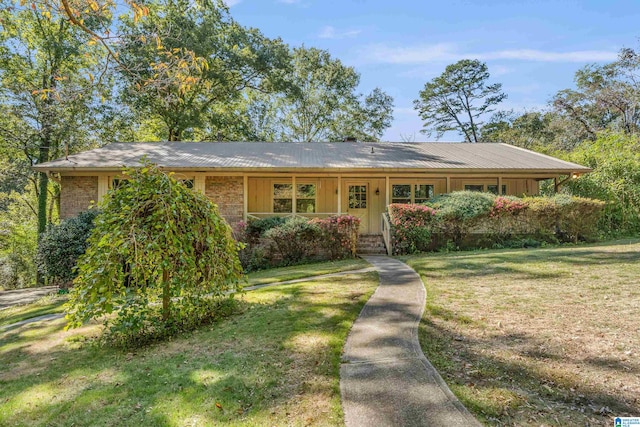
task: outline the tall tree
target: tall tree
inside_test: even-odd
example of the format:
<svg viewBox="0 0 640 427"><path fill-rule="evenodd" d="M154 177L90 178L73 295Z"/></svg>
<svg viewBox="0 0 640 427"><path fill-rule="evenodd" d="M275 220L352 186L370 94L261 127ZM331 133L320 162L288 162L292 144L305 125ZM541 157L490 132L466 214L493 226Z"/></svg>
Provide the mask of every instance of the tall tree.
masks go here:
<svg viewBox="0 0 640 427"><path fill-rule="evenodd" d="M424 121L424 129L420 131L430 136L434 131L439 139L448 131L457 131L464 136L466 142L479 142L479 129L482 124L481 117L495 110L491 108L503 101L508 96L501 91L502 85L498 83L488 85L489 73L486 64L476 60L465 59L453 64L449 65L441 75L426 83L424 88L419 94L419 99L414 101L414 107Z"/></svg>
<svg viewBox="0 0 640 427"><path fill-rule="evenodd" d="M618 130L628 134L637 134L640 129L640 55L631 49L623 49L620 53L619 59L609 64L601 65L589 65L578 71L575 76L576 88L559 91L554 98L552 103L556 111L575 123L589 139L595 140L599 131L605 129Z"/></svg>
<svg viewBox="0 0 640 427"><path fill-rule="evenodd" d="M244 90L270 91L277 88L289 62L288 49L279 39L271 40L263 36L258 30L245 28L235 23L221 2L195 2L187 0L161 0L148 4L148 15L143 20L125 19L121 27L120 36L123 41L117 52L123 84L122 99L134 111L145 120L158 120L164 124L161 134L155 136L160 139L177 140L192 138L200 130L207 127L207 122L216 112L216 105L234 103Z"/></svg>
<svg viewBox="0 0 640 427"><path fill-rule="evenodd" d="M15 159L14 165L28 166L48 161L51 157L61 155L65 146L71 149L79 149L90 141L86 132L99 115L95 112L102 108L95 105L93 99L95 65L93 53L86 34L71 26L65 17L53 14L43 6L23 7L16 5L6 5L0 13L0 96L3 118L0 122L0 142L4 149L22 153L27 161ZM37 198L38 233L43 232L53 210L48 206L50 187L48 176L42 172L32 175L28 169L24 172L34 184Z"/></svg>
<svg viewBox="0 0 640 427"><path fill-rule="evenodd" d="M293 49L293 71L285 77L285 90L280 92L248 100L250 105L246 108L245 120L252 125L259 124L263 129L262 136L284 140L309 142L322 140L331 141L341 141L348 137L369 141L377 141L391 124L393 108L393 99L381 90L377 88L367 95L358 93L360 74L352 67L345 66L339 59L332 58L329 52L320 49L300 47Z"/></svg>

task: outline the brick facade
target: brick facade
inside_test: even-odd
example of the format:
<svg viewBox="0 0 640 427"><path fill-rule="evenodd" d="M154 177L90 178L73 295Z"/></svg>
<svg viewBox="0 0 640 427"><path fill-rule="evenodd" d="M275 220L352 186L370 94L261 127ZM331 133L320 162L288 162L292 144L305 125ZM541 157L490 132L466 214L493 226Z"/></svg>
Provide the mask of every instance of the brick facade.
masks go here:
<svg viewBox="0 0 640 427"><path fill-rule="evenodd" d="M81 212L87 210L92 201L98 203L98 176L62 176L60 199L60 215L61 219L65 219L76 216Z"/></svg>
<svg viewBox="0 0 640 427"><path fill-rule="evenodd" d="M205 195L213 202L218 205L221 214L231 225L243 219L244 209L243 194L244 186L242 177L207 177L205 183Z"/></svg>

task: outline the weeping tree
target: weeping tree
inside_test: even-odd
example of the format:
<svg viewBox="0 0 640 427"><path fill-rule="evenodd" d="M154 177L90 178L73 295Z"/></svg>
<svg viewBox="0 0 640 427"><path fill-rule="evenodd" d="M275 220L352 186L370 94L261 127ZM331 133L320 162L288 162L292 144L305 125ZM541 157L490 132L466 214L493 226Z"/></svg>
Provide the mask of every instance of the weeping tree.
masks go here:
<svg viewBox="0 0 640 427"><path fill-rule="evenodd" d="M162 172L155 165L145 164L141 168L123 170L124 175L130 178L108 193L95 220L95 227L89 239L86 253L78 260L78 275L66 309L70 327L77 327L89 320L105 316L105 323L116 336L135 337L155 336L192 328L214 316L221 302L241 288L242 269L237 255L238 245L232 237L230 227L220 215L216 206L203 195L188 188L170 174Z"/></svg>

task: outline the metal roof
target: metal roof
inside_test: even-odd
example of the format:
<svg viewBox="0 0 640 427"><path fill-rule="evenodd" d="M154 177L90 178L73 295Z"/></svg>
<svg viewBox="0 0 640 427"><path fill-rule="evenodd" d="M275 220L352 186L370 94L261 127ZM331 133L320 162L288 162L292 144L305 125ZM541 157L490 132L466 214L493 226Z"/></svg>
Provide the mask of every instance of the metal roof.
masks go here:
<svg viewBox="0 0 640 427"><path fill-rule="evenodd" d="M430 170L473 171L537 172L589 172L589 168L528 150L501 143L364 143L359 142L327 143L208 142L160 142L156 143L116 143L34 166L37 170L58 172L79 171L120 170L123 166L132 167L139 166L143 157L163 168L179 170L241 170L270 171L332 169L347 171L360 170L395 170L418 171Z"/></svg>

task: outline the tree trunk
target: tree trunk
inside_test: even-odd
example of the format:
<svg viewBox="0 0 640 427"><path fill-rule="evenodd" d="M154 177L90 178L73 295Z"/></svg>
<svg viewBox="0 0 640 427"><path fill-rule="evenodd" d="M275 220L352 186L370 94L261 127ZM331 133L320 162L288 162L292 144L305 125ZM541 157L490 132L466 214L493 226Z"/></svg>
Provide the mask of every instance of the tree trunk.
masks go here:
<svg viewBox="0 0 640 427"><path fill-rule="evenodd" d="M165 322L169 319L170 315L170 291L169 272L165 269L163 272L162 280L163 282L162 313L162 317Z"/></svg>

